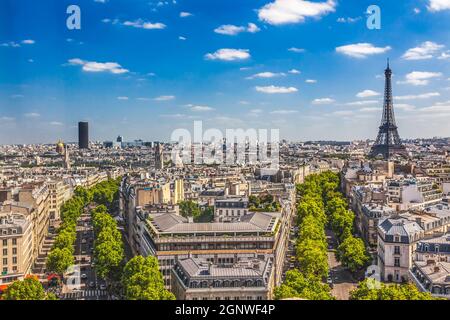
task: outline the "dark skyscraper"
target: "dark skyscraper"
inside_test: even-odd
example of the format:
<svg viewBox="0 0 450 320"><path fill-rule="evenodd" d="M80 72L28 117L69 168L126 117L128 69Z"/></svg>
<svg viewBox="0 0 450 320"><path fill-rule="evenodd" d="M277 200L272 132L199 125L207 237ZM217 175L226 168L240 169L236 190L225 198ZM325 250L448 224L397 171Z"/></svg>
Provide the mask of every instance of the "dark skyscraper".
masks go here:
<svg viewBox="0 0 450 320"><path fill-rule="evenodd" d="M379 128L379 132L375 143L372 147L370 154L371 156L376 157L381 154L384 159L388 159L395 154L407 155L406 147L402 145L398 132L394 116L394 112L391 77L392 77L392 71L390 68L388 59L387 68L385 71L385 81L384 102L382 118L381 124Z"/></svg>
<svg viewBox="0 0 450 320"><path fill-rule="evenodd" d="M78 133L79 149L88 149L89 147L89 137L88 122L79 122L78 125Z"/></svg>

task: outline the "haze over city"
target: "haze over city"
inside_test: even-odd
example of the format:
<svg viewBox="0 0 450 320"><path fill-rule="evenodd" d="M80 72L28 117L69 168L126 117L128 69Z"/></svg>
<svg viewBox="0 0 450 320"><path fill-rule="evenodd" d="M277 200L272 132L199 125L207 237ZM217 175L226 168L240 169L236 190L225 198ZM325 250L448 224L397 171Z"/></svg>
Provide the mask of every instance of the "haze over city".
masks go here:
<svg viewBox="0 0 450 320"><path fill-rule="evenodd" d="M134 1L131 7L128 1L81 1L81 30L69 30L66 26L66 1L1 1L0 9L0 143L49 143L59 139L77 141L77 121L90 121L92 140L112 140L119 134L130 140L136 139L168 141L173 130L177 128L192 129L194 120L203 120L205 128L280 128L280 137L292 140L336 140L375 139L380 121L383 102L383 71L389 56L393 73L394 105L401 138L417 137L450 136L450 62L449 11L445 1L376 1L381 10L381 30L369 30L366 26L368 1L293 1L302 9L283 16L284 1L225 1ZM14 19L6 13L14 10Z"/></svg>

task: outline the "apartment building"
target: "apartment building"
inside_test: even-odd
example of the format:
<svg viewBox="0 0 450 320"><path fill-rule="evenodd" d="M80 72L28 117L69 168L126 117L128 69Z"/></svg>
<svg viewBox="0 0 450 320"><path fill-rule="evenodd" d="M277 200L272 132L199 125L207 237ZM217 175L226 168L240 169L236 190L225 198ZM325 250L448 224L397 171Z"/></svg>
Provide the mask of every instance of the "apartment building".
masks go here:
<svg viewBox="0 0 450 320"><path fill-rule="evenodd" d="M70 199L72 194L72 190L69 184L65 184L62 180L53 180L46 183L48 187L50 195L50 202L49 215L51 220L60 220L60 209L63 204Z"/></svg>
<svg viewBox="0 0 450 320"><path fill-rule="evenodd" d="M403 211L411 209L419 209L439 203L443 200L443 195L440 189L436 187L434 180L427 178L417 179L419 178L403 178L405 179L390 180L387 184L387 193L389 205L391 205L396 211Z"/></svg>
<svg viewBox="0 0 450 320"><path fill-rule="evenodd" d="M209 260L203 260L191 257L181 260L177 260L174 267L171 271L171 288L177 299L182 300L266 300L271 299L274 282L272 258L263 255L258 258L255 254L255 258L250 258L240 259L236 262L231 264L216 264Z"/></svg>
<svg viewBox="0 0 450 320"><path fill-rule="evenodd" d="M381 277L384 281L402 282L407 280L409 276L409 271L412 266L416 245L420 240L436 238L444 235L450 231L450 209L448 204L439 204L419 211L411 211L401 214L397 214L391 217L380 220L378 227L378 248L377 252L378 258L378 266L380 267Z"/></svg>
<svg viewBox="0 0 450 320"><path fill-rule="evenodd" d="M30 216L18 213L0 213L0 286L9 284L21 278L30 273L34 259L32 255L33 247L33 232L32 223L30 220Z"/></svg>

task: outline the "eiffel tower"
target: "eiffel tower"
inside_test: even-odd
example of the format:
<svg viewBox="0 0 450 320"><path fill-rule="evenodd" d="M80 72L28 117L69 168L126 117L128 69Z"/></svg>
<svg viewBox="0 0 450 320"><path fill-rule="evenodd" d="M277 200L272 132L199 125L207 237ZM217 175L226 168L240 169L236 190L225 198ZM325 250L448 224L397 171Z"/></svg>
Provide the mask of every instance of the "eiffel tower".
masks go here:
<svg viewBox="0 0 450 320"><path fill-rule="evenodd" d="M388 58L387 64L387 68L385 71L385 80L384 103L381 123L378 135L369 155L375 157L382 155L384 159L388 159L396 154L406 156L408 155L405 146L402 145L395 121L394 112L391 76L392 78L392 71L390 68Z"/></svg>

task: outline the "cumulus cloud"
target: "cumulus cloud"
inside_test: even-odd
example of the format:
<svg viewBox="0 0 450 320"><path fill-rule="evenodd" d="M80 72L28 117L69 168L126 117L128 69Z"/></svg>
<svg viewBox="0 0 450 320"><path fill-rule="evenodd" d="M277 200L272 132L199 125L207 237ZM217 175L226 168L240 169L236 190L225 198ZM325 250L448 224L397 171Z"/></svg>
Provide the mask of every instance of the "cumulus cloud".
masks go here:
<svg viewBox="0 0 450 320"><path fill-rule="evenodd" d="M175 98L175 96L171 95L164 95L154 98L155 101L167 101L174 100Z"/></svg>
<svg viewBox="0 0 450 320"><path fill-rule="evenodd" d="M35 41L31 39L27 39L25 40L24 40L20 43L25 44L35 44Z"/></svg>
<svg viewBox="0 0 450 320"><path fill-rule="evenodd" d="M427 6L428 10L432 12L436 12L446 10L450 10L450 0L429 0L429 5Z"/></svg>
<svg viewBox="0 0 450 320"><path fill-rule="evenodd" d="M288 51L297 53L301 53L305 52L305 49L302 48L292 47L288 49Z"/></svg>
<svg viewBox="0 0 450 320"><path fill-rule="evenodd" d="M364 90L356 94L356 97L360 98L364 98L378 96L380 95L380 93L372 90Z"/></svg>
<svg viewBox="0 0 450 320"><path fill-rule="evenodd" d="M73 58L68 61L69 65L78 65L82 66L82 70L86 72L109 72L115 74L121 74L128 73L129 71L121 66L121 65L115 62L104 62L106 63L91 61L87 61L77 58Z"/></svg>
<svg viewBox="0 0 450 320"><path fill-rule="evenodd" d="M334 99L328 98L317 98L312 101L312 104L316 105L329 104L334 103L335 101Z"/></svg>
<svg viewBox="0 0 450 320"><path fill-rule="evenodd" d="M208 106L194 105L190 105L190 107L191 111L198 112L205 112L214 110L214 109Z"/></svg>
<svg viewBox="0 0 450 320"><path fill-rule="evenodd" d="M355 58L366 58L367 56L384 53L390 50L391 48L390 46L382 47L375 47L373 44L369 43L356 43L358 44L354 44L342 46L336 48L336 52Z"/></svg>
<svg viewBox="0 0 450 320"><path fill-rule="evenodd" d="M189 12L180 12L179 16L182 18L188 17L193 15Z"/></svg>
<svg viewBox="0 0 450 320"><path fill-rule="evenodd" d="M300 71L296 69L292 69L288 71L288 73L293 74L301 74L301 71Z"/></svg>
<svg viewBox="0 0 450 320"><path fill-rule="evenodd" d="M130 99L126 96L118 96L117 99L120 100L128 100Z"/></svg>
<svg viewBox="0 0 450 320"><path fill-rule="evenodd" d="M333 0L329 0L325 2L315 2L300 0L275 0L275 1L267 4L258 10L258 16L260 20L268 23L274 25L290 24L295 23L300 23L304 22L306 18L318 18L322 16L335 11L336 1Z"/></svg>
<svg viewBox="0 0 450 320"><path fill-rule="evenodd" d="M207 53L204 57L208 60L220 60L227 61L244 60L250 58L250 54L248 49L234 49L222 48L224 49L220 49L213 53Z"/></svg>
<svg viewBox="0 0 450 320"><path fill-rule="evenodd" d="M396 83L401 84L409 84L417 86L420 86L429 84L430 80L431 79L436 78L442 76L442 73L438 72L430 72L414 71L412 72L407 74L404 81L399 81Z"/></svg>
<svg viewBox="0 0 450 320"><path fill-rule="evenodd" d="M429 41L425 41L427 42L423 42L420 46L413 48L409 49L403 54L402 58L406 60L420 60L429 59L433 58L435 54L441 50L445 46Z"/></svg>
<svg viewBox="0 0 450 320"><path fill-rule="evenodd" d="M313 79L306 79L305 82L311 84L317 83L317 80Z"/></svg>
<svg viewBox="0 0 450 320"><path fill-rule="evenodd" d="M136 19L138 20L130 21L126 21L122 23L124 24L122 25L136 28L149 29L162 29L166 28L166 25L160 22L153 23L151 22L145 21L142 19Z"/></svg>
<svg viewBox="0 0 450 320"><path fill-rule="evenodd" d="M265 72L261 72L248 77L246 79L264 78L271 78L283 76L287 75L285 73L281 73Z"/></svg>
<svg viewBox="0 0 450 320"><path fill-rule="evenodd" d="M253 23L248 23L247 27L243 26L239 26L228 24L219 26L218 28L214 29L214 32L219 34L226 35L236 35L243 32L254 33L259 32L260 28Z"/></svg>
<svg viewBox="0 0 450 320"><path fill-rule="evenodd" d="M257 86L255 87L256 91L269 94L276 94L293 93L298 91L298 89L294 87L288 87L269 85L271 86Z"/></svg>

